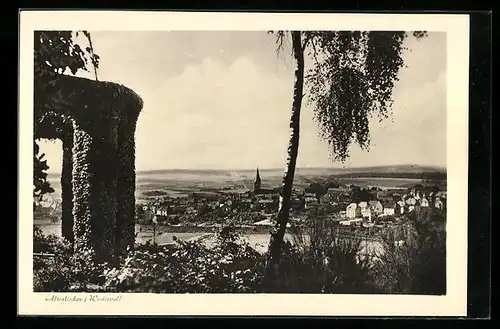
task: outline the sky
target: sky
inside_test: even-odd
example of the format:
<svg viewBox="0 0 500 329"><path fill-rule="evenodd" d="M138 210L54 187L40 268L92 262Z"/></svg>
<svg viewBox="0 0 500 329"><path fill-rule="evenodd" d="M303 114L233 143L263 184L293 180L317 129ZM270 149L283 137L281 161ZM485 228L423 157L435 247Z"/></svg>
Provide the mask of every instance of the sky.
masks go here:
<svg viewBox="0 0 500 329"><path fill-rule="evenodd" d="M289 135L289 121L293 89L293 63L287 51L277 55L275 37L263 31L241 32L194 31L146 32L91 32L94 50L101 58L98 74L99 80L120 83L132 89L142 97L144 106L137 123L136 138L136 170L173 169L229 169L284 168ZM312 108L303 103L298 162L297 167L355 167L406 164L446 166L446 32L429 32L428 37L423 39L408 38L404 45L410 49L404 52L403 58L408 68L402 68L394 92L393 117L380 123L376 117L370 123L371 145L368 152L356 146L352 146L350 159L344 163L332 162L327 143L319 139L317 126L313 119ZM61 142L42 141L41 148L48 160L49 172L60 173L62 156ZM78 75L94 78L93 72Z"/></svg>

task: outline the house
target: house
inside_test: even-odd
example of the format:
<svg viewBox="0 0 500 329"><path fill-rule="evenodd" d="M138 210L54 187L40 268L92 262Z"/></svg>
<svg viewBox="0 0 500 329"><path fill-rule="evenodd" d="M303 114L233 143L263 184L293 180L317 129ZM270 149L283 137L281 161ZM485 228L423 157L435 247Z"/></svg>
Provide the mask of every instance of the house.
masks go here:
<svg viewBox="0 0 500 329"><path fill-rule="evenodd" d="M316 197L306 196L304 200L305 202L305 208L308 209L317 205L318 205L318 201Z"/></svg>
<svg viewBox="0 0 500 329"><path fill-rule="evenodd" d="M447 192L445 191L440 191L436 193L436 196L439 197L446 198L447 196Z"/></svg>
<svg viewBox="0 0 500 329"><path fill-rule="evenodd" d="M168 211L167 208L160 208L156 210L155 215L160 216L166 216L168 215Z"/></svg>
<svg viewBox="0 0 500 329"><path fill-rule="evenodd" d="M444 208L444 204L443 201L442 201L438 198L436 198L434 205L435 208L442 210Z"/></svg>
<svg viewBox="0 0 500 329"><path fill-rule="evenodd" d="M384 198L388 197L388 193L385 191L377 191L376 195L377 199L386 199Z"/></svg>
<svg viewBox="0 0 500 329"><path fill-rule="evenodd" d="M379 215L383 213L383 206L381 202L376 200L372 200L374 201L369 201L369 205L376 215Z"/></svg>
<svg viewBox="0 0 500 329"><path fill-rule="evenodd" d="M177 198L177 201L179 205L187 205L189 203L188 198L180 197L182 198Z"/></svg>
<svg viewBox="0 0 500 329"><path fill-rule="evenodd" d="M384 206L383 214L386 216L394 216L395 214L396 207L396 203L392 202L387 202Z"/></svg>
<svg viewBox="0 0 500 329"><path fill-rule="evenodd" d="M414 197L410 197L405 200L405 201L408 206L415 206L416 204L416 199Z"/></svg>
<svg viewBox="0 0 500 329"><path fill-rule="evenodd" d="M186 212L189 214L194 214L198 211L194 208L196 207L190 206L186 208Z"/></svg>
<svg viewBox="0 0 500 329"><path fill-rule="evenodd" d="M426 198L422 198L420 201L420 206L423 207L429 207L429 202Z"/></svg>
<svg viewBox="0 0 500 329"><path fill-rule="evenodd" d="M397 203L399 211L399 215L404 214L405 206L405 202L403 201L398 201Z"/></svg>
<svg viewBox="0 0 500 329"><path fill-rule="evenodd" d="M365 206L367 207L361 208L361 216L364 218L369 218L367 219L371 221L372 215L372 208L369 206Z"/></svg>
<svg viewBox="0 0 500 329"><path fill-rule="evenodd" d="M320 199L320 203L323 204L328 204L332 202L333 200L332 196L328 194L323 195Z"/></svg>
<svg viewBox="0 0 500 329"><path fill-rule="evenodd" d="M251 192L250 191L246 191L241 193L240 192L239 197L242 199L246 199L250 197L251 196Z"/></svg>
<svg viewBox="0 0 500 329"><path fill-rule="evenodd" d="M302 196L304 195L304 191L301 189L294 188L292 192L292 194L298 196Z"/></svg>
<svg viewBox="0 0 500 329"><path fill-rule="evenodd" d="M341 195L345 193L347 191L343 188L339 188L341 187L337 188L328 188L326 194L332 198L337 198Z"/></svg>
<svg viewBox="0 0 500 329"><path fill-rule="evenodd" d="M346 208L346 217L349 218L353 218L360 217L361 215L361 208L355 203L350 203Z"/></svg>

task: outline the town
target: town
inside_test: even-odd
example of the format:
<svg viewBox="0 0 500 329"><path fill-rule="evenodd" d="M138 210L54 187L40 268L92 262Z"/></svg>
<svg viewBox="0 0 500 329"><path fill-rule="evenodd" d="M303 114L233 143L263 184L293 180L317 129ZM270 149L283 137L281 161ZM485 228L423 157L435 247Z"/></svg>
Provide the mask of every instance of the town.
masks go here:
<svg viewBox="0 0 500 329"><path fill-rule="evenodd" d="M374 186L366 188L353 185L342 185L333 180L320 183L312 183L306 188L294 188L291 200L290 221L288 225L297 227L306 226L313 220L322 220L328 224L361 228L381 228L389 226L420 208L431 208L444 215L446 211L446 192L436 184L417 184L408 188L382 189ZM163 196L154 198L143 204L138 203L136 210L136 223L146 225L154 223L163 226L186 228L205 228L231 224L244 228L256 230L274 225L276 213L279 205L279 188L262 188L262 181L257 168L253 190L235 191L227 189L206 189L202 191L192 192L182 197Z"/></svg>

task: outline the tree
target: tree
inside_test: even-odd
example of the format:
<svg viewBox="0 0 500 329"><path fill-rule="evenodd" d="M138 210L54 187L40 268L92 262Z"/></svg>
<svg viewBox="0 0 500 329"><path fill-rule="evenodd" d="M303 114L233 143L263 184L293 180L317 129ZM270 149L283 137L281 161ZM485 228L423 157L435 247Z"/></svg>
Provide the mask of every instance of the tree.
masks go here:
<svg viewBox="0 0 500 329"><path fill-rule="evenodd" d="M291 52L295 64L292 108L289 125L290 133L285 174L283 178L276 226L271 231L267 271L268 279L272 282L278 266L291 204L291 195L299 145L300 116L305 84L308 88L308 102L313 106L315 118L321 131L320 137L330 145L332 159L344 162L349 156L349 146L354 142L364 149L369 147L369 117L374 113L378 113L381 120L389 116L392 103L392 92L399 70L404 64L402 57L403 41L408 37L408 33L395 31L385 32L375 31L371 32L351 31L276 31L278 50L282 49L286 39L291 37ZM305 53L314 60L312 66L305 75ZM413 36L419 38L425 36L426 32L413 32Z"/></svg>
<svg viewBox="0 0 500 329"><path fill-rule="evenodd" d="M47 180L47 175L46 170L49 168L47 164L47 160L44 160L45 154L39 154L39 148L38 144L34 141L34 173L36 173L34 180L34 185L33 196L40 201L46 193L54 193L54 189L50 185L50 184Z"/></svg>
<svg viewBox="0 0 500 329"><path fill-rule="evenodd" d="M321 183L313 182L315 183L311 183L307 189L306 187L306 192L309 193L314 193L316 196L318 198L325 194L326 194L327 188L323 185Z"/></svg>
<svg viewBox="0 0 500 329"><path fill-rule="evenodd" d="M88 67L89 61L94 68L97 80L97 70L99 63L99 57L93 51L89 32L85 31L78 31L74 33L70 31L35 31L34 36L34 79L43 78L56 79L60 75L68 72L74 75L81 70L88 71ZM59 116L55 116L53 112L43 104L38 104L35 98L34 121L35 136L43 136L51 139L60 138L64 138L64 119ZM54 192L49 183L46 179L48 166L42 155L39 154L39 147L35 138L34 145L34 196L41 198L46 193ZM74 36L77 37L80 32L89 40L89 46L84 49L75 41ZM51 91L51 85L50 83L45 86L47 92Z"/></svg>

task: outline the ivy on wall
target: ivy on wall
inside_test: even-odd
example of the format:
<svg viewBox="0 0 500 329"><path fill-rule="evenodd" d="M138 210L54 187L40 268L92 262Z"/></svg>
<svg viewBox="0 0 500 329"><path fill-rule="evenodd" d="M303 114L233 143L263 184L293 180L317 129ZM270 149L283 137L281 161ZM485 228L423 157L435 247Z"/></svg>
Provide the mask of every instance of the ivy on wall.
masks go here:
<svg viewBox="0 0 500 329"><path fill-rule="evenodd" d="M73 34L69 32L39 32L35 36L35 78L34 82L35 100L35 156L40 149L36 143L37 138L59 139L63 141L63 170L61 179L63 204L62 229L63 236L73 244L74 252L89 259L111 262L134 245L135 191L135 131L137 119L144 102L136 93L122 85L109 82L102 82L61 74L67 69L74 75L79 69L86 70L87 59L86 55L91 54L91 63L96 68L98 64L98 58L89 47L84 51L71 39ZM48 167L45 160L40 157L41 161L35 163L35 183L39 195L52 191L45 178Z"/></svg>

